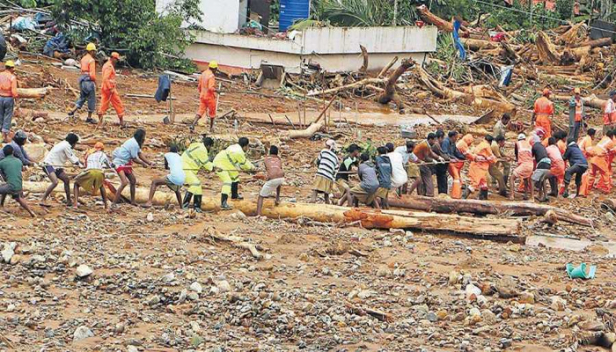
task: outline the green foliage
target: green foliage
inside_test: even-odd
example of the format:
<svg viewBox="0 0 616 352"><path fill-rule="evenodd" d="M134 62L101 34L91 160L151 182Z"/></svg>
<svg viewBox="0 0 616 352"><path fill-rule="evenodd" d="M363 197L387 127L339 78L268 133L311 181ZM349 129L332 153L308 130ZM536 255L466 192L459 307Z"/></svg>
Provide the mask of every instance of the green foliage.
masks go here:
<svg viewBox="0 0 616 352"><path fill-rule="evenodd" d="M574 1L572 0L556 0L556 8L558 15L561 19L569 19L573 17L573 9Z"/></svg>
<svg viewBox="0 0 616 352"><path fill-rule="evenodd" d="M557 27L560 23L560 19L557 12L547 11L542 4L535 5L531 15L528 7L518 1L515 1L512 9L494 8L491 12L486 7L486 11L492 14L486 21L486 27L493 28L499 25L505 30L530 29L534 28L541 30Z"/></svg>
<svg viewBox="0 0 616 352"><path fill-rule="evenodd" d="M189 21L200 18L199 0L178 0L166 9L165 15L156 13L155 0L54 0L52 9L55 18L65 31L79 42L83 40L83 30L94 31L100 33L102 47L110 51L115 50L126 56L130 64L148 69L159 67L177 67L178 63L185 64L184 60L178 59L193 39L181 27L183 21ZM70 20L84 20L90 23L89 28L76 29L70 25Z"/></svg>
<svg viewBox="0 0 616 352"><path fill-rule="evenodd" d="M394 0L317 0L312 5L312 16L315 20L328 22L336 26L346 26L350 27L361 26L388 26L393 24L394 18ZM402 0L398 0L396 21L396 25L403 25L412 23L417 17L414 4L408 1Z"/></svg>
<svg viewBox="0 0 616 352"><path fill-rule="evenodd" d="M277 22L279 21L280 9L280 0L272 0L270 8L270 22Z"/></svg>

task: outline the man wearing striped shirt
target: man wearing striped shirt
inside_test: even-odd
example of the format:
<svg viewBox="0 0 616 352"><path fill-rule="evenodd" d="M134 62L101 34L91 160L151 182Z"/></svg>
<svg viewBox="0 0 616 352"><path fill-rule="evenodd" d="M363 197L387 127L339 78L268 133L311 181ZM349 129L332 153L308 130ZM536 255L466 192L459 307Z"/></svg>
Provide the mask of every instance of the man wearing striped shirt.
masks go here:
<svg viewBox="0 0 616 352"><path fill-rule="evenodd" d="M330 139L326 143L326 148L321 151L317 159L317 164L318 168L313 187L313 191L311 200L312 204L316 202L318 193L323 193L325 201L328 205L330 203L329 196L333 189L336 173L339 167L339 160L336 154L336 145L335 141Z"/></svg>

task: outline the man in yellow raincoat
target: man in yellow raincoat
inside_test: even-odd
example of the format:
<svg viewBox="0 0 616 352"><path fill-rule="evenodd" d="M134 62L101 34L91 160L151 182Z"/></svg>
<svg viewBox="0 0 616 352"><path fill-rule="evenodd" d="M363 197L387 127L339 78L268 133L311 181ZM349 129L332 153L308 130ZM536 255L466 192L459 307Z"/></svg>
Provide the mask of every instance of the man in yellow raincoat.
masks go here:
<svg viewBox="0 0 616 352"><path fill-rule="evenodd" d="M213 165L209 158L208 148L211 148L213 144L213 139L208 137L203 137L202 141L191 143L182 155L182 166L186 176L185 183L188 188L183 200L182 208L187 209L194 195L194 208L196 212L201 212L201 206L203 190L202 189L202 183L197 174L202 169L209 171L213 171Z"/></svg>
<svg viewBox="0 0 616 352"><path fill-rule="evenodd" d="M255 170L255 166L246 159L245 153L248 149L249 141L247 137L241 137L237 144L232 145L217 154L213 162L217 175L223 183L221 194L221 209L226 210L231 209L227 202L230 193L233 199L243 199L239 194L239 170L250 171Z"/></svg>

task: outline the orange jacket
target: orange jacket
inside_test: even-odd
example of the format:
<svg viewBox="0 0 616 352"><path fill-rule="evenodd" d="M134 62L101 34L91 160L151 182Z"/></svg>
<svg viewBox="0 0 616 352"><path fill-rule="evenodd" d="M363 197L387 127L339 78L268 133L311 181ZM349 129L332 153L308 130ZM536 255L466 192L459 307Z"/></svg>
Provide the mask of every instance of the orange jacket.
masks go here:
<svg viewBox="0 0 616 352"><path fill-rule="evenodd" d="M490 144L485 140L484 140L474 148L474 156L473 162L477 164L478 167L485 170L489 170L489 165L496 162L496 158L493 153ZM482 156L484 160L480 161L476 160L478 156Z"/></svg>
<svg viewBox="0 0 616 352"><path fill-rule="evenodd" d="M456 146L458 150L470 160L474 160L474 156L471 154L470 147L474 141L474 137L470 134L466 134L463 138L456 143Z"/></svg>
<svg viewBox="0 0 616 352"><path fill-rule="evenodd" d="M610 150L614 148L616 144L615 143L612 139L606 136L604 136L599 142L599 143L590 150L590 154L594 157L603 157L607 156Z"/></svg>
<svg viewBox="0 0 616 352"><path fill-rule="evenodd" d="M589 151L593 148L593 144L592 139L590 136L585 136L579 140L578 145L580 149L583 153L585 157L589 157Z"/></svg>
<svg viewBox="0 0 616 352"><path fill-rule="evenodd" d="M556 144L562 156L566 151L567 145L565 144L567 143L562 140L558 140Z"/></svg>
<svg viewBox="0 0 616 352"><path fill-rule="evenodd" d="M535 101L534 106L534 111L538 120L541 116L543 118L547 118L552 115L554 114L554 106L552 102L546 97L542 96Z"/></svg>
<svg viewBox="0 0 616 352"><path fill-rule="evenodd" d="M17 90L17 80L14 74L7 70L0 72L0 96L5 97L11 97L15 98L18 97Z"/></svg>
<svg viewBox="0 0 616 352"><path fill-rule="evenodd" d="M211 70L207 69L201 74L198 85L198 90L200 94L200 99L205 100L210 100L215 99L215 87L216 81L215 76Z"/></svg>
<svg viewBox="0 0 616 352"><path fill-rule="evenodd" d="M94 58L88 53L81 59L81 73L84 74L88 74L92 82L96 82L96 69L95 71L96 62Z"/></svg>
<svg viewBox="0 0 616 352"><path fill-rule="evenodd" d="M109 92L115 90L117 86L116 81L116 72L114 67L110 60L103 65L102 74L103 75L102 82L102 91Z"/></svg>
<svg viewBox="0 0 616 352"><path fill-rule="evenodd" d="M580 100L574 99L575 104L575 108L574 121L577 122L581 122L583 119L583 114L582 116L583 110L583 103L580 97Z"/></svg>

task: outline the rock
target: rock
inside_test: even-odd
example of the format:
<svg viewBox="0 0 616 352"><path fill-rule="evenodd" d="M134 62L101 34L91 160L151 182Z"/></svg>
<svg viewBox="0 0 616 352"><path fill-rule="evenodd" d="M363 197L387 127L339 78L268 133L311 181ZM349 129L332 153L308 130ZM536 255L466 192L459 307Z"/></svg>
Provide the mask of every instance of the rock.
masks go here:
<svg viewBox="0 0 616 352"><path fill-rule="evenodd" d="M588 321L583 321L579 323L578 324L578 328L579 326L582 330L591 331L601 331L605 330L605 325L601 322L597 321L593 321L587 320Z"/></svg>
<svg viewBox="0 0 616 352"><path fill-rule="evenodd" d="M170 283L175 280L175 276L174 273L168 273L162 277L163 282L168 283L166 284Z"/></svg>
<svg viewBox="0 0 616 352"><path fill-rule="evenodd" d="M150 306L156 305L156 304L160 303L161 300L159 296L157 295L152 295L147 299L145 303Z"/></svg>
<svg viewBox="0 0 616 352"><path fill-rule="evenodd" d="M605 305L605 308L610 309L616 309L616 300L608 300Z"/></svg>
<svg viewBox="0 0 616 352"><path fill-rule="evenodd" d="M463 312L459 312L452 317L452 321L456 322L460 322L464 320L465 318L465 314Z"/></svg>
<svg viewBox="0 0 616 352"><path fill-rule="evenodd" d="M187 297L188 291L185 289L183 289L180 293L180 294L176 303L179 304L181 304L185 302Z"/></svg>
<svg viewBox="0 0 616 352"><path fill-rule="evenodd" d="M508 277L501 280L497 283L496 288L500 298L506 299L516 297L519 295L519 291L516 288L516 282L511 278Z"/></svg>
<svg viewBox="0 0 616 352"><path fill-rule="evenodd" d="M378 269L377 274L378 277L389 277L391 274L391 272L389 268L385 266L383 266Z"/></svg>
<svg viewBox="0 0 616 352"><path fill-rule="evenodd" d="M476 308L474 307L469 310L469 316L481 316L481 312Z"/></svg>
<svg viewBox="0 0 616 352"><path fill-rule="evenodd" d="M20 255L16 254L10 259L10 264L13 265L15 265L21 262L22 257Z"/></svg>
<svg viewBox="0 0 616 352"><path fill-rule="evenodd" d="M512 346L512 340L510 339L505 338L501 338L499 342L499 344L500 348L505 349L506 349Z"/></svg>
<svg viewBox="0 0 616 352"><path fill-rule="evenodd" d="M518 300L521 303L530 304L534 304L535 302L535 297L533 293L531 292L525 291L521 293Z"/></svg>
<svg viewBox="0 0 616 352"><path fill-rule="evenodd" d="M191 345L196 348L204 342L204 339L201 337L197 335L194 335L191 339Z"/></svg>
<svg viewBox="0 0 616 352"><path fill-rule="evenodd" d="M197 282L193 282L190 286L190 290L191 290L199 294L201 294L203 291L202 285L201 284Z"/></svg>
<svg viewBox="0 0 616 352"><path fill-rule="evenodd" d="M76 276L79 278L84 278L90 276L93 272L93 270L88 266L84 264L83 264L76 268Z"/></svg>
<svg viewBox="0 0 616 352"><path fill-rule="evenodd" d="M445 310L440 310L436 313L438 318L441 321L446 319L448 315L447 311ZM463 318L462 319L463 321Z"/></svg>
<svg viewBox="0 0 616 352"><path fill-rule="evenodd" d="M73 342L77 342L94 336L93 332L87 327L85 326L80 326L74 331L73 338Z"/></svg>
<svg viewBox="0 0 616 352"><path fill-rule="evenodd" d="M114 328L114 332L117 334L122 334L125 330L125 325L122 323L117 323Z"/></svg>
<svg viewBox="0 0 616 352"><path fill-rule="evenodd" d="M3 262L6 263L10 263L11 260L15 253L14 251L16 247L16 243L14 242L10 242L12 243L8 243L4 244L3 250L0 253Z"/></svg>
<svg viewBox="0 0 616 352"><path fill-rule="evenodd" d="M438 317L436 313L432 311L429 311L426 317L428 321L433 322L434 322L438 321Z"/></svg>
<svg viewBox="0 0 616 352"><path fill-rule="evenodd" d="M551 299L551 303L550 308L556 311L564 311L566 308L567 302L562 298L558 296L552 296Z"/></svg>
<svg viewBox="0 0 616 352"><path fill-rule="evenodd" d="M450 286L453 286L459 283L460 281L460 274L456 271L451 271L449 274L449 278L448 282Z"/></svg>
<svg viewBox="0 0 616 352"><path fill-rule="evenodd" d="M368 290L361 290L357 295L358 298L362 299L366 299L372 296L372 292Z"/></svg>
<svg viewBox="0 0 616 352"><path fill-rule="evenodd" d="M489 309L485 309L481 311L481 315L484 323L485 322L488 325L492 325L496 323L497 322L497 318L495 314L491 311Z"/></svg>
<svg viewBox="0 0 616 352"><path fill-rule="evenodd" d="M220 293L223 293L231 291L231 285L225 280L223 280L217 283L217 288L218 288Z"/></svg>
<svg viewBox="0 0 616 352"><path fill-rule="evenodd" d="M133 345L128 345L127 348L127 352L139 352L139 351L138 347L137 347Z"/></svg>
<svg viewBox="0 0 616 352"><path fill-rule="evenodd" d="M481 289L472 284L468 284L465 289L466 297L467 300L472 301L476 301L478 296L481 295Z"/></svg>
<svg viewBox="0 0 616 352"><path fill-rule="evenodd" d="M148 222L152 222L154 219L153 213L149 212L146 217L146 219Z"/></svg>
<svg viewBox="0 0 616 352"><path fill-rule="evenodd" d="M13 304L9 304L8 306L7 304L6 312L14 312L16 308L17 307Z"/></svg>
<svg viewBox="0 0 616 352"><path fill-rule="evenodd" d="M187 298L192 301L196 301L199 300L199 294L195 292L191 292L187 294ZM215 288L214 286L213 288Z"/></svg>
<svg viewBox="0 0 616 352"><path fill-rule="evenodd" d="M603 347L608 348L612 347L616 341L616 334L614 333L603 333L600 339L599 340L598 344Z"/></svg>

